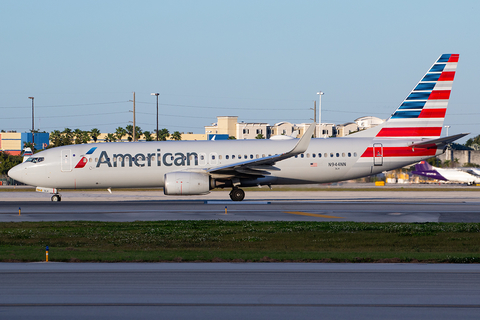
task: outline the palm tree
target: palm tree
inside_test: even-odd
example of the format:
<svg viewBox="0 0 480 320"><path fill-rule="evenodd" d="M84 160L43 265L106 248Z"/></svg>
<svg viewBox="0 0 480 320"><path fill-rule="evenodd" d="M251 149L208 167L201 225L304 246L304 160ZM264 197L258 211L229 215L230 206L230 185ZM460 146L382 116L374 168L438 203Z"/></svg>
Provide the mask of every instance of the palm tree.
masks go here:
<svg viewBox="0 0 480 320"><path fill-rule="evenodd" d="M148 131L144 131L143 134L147 142L148 141L153 141L153 137L151 133Z"/></svg>
<svg viewBox="0 0 480 320"><path fill-rule="evenodd" d="M83 144L87 144L90 140L91 139L90 134L88 131L82 131L81 139L81 143Z"/></svg>
<svg viewBox="0 0 480 320"><path fill-rule="evenodd" d="M128 136L128 138L127 138L130 143L133 139L133 125L128 125L127 124L126 129Z"/></svg>
<svg viewBox="0 0 480 320"><path fill-rule="evenodd" d="M101 134L100 130L96 128L94 128L90 131L90 135L91 137L94 141L96 144L98 136Z"/></svg>
<svg viewBox="0 0 480 320"><path fill-rule="evenodd" d="M177 140L178 141L182 139L182 136L180 132L179 131L175 131L171 136L171 137L173 140Z"/></svg>
<svg viewBox="0 0 480 320"><path fill-rule="evenodd" d="M259 134L254 138L257 139L264 139L266 138L262 135L264 134L259 133L261 134Z"/></svg>
<svg viewBox="0 0 480 320"><path fill-rule="evenodd" d="M135 141L138 141L142 135L143 133L142 129L140 127L136 126L136 131L135 133L136 137Z"/></svg>
<svg viewBox="0 0 480 320"><path fill-rule="evenodd" d="M62 145L71 145L72 143L74 134L70 128L65 128L62 132Z"/></svg>
<svg viewBox="0 0 480 320"><path fill-rule="evenodd" d="M62 136L60 131L58 130L54 130L50 135L50 140L55 148L62 145Z"/></svg>
<svg viewBox="0 0 480 320"><path fill-rule="evenodd" d="M162 141L166 141L167 139L170 135L168 129L164 128L165 129L160 129L159 132L159 140Z"/></svg>
<svg viewBox="0 0 480 320"><path fill-rule="evenodd" d="M83 135L83 131L77 128L77 129L74 130L74 140L75 144L81 144L82 142Z"/></svg>
<svg viewBox="0 0 480 320"><path fill-rule="evenodd" d="M118 141L122 141L123 136L127 134L127 130L125 128L121 127L117 127L116 132L115 134ZM133 126L132 129L133 131Z"/></svg>
<svg viewBox="0 0 480 320"><path fill-rule="evenodd" d="M116 140L116 135L112 133L109 133L105 136L104 141L107 142L115 142Z"/></svg>

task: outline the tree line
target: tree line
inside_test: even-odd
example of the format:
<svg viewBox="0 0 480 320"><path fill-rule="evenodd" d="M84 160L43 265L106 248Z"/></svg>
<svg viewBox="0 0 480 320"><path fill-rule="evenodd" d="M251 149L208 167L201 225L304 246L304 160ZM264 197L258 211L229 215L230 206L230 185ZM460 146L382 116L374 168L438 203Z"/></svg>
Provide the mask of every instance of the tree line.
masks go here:
<svg viewBox="0 0 480 320"><path fill-rule="evenodd" d="M66 145L87 143L93 140L96 144L101 133L98 128L94 128L89 131L86 131L78 129L73 130L69 128L65 128L63 131L55 130L49 134L51 143L49 147L56 147ZM127 125L125 128L121 127L116 128L115 133L108 133L103 140L105 142L111 142L122 141L123 137L127 136L127 141L133 141L133 125ZM135 136L137 141L143 137L146 141L156 141L156 130L152 131L142 131L141 127L135 126ZM181 140L181 133L177 131L170 134L169 130L164 128L158 131L158 141L166 141L170 136L172 140Z"/></svg>

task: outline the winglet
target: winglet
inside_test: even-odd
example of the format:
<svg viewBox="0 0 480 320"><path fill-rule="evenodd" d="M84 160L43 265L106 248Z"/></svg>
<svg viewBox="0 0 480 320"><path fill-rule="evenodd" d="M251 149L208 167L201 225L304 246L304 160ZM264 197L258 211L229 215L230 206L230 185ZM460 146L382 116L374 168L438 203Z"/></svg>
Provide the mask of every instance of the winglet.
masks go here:
<svg viewBox="0 0 480 320"><path fill-rule="evenodd" d="M316 122L313 122L305 132L304 134L295 146L288 154L294 154L292 155L300 154L304 152L308 149L309 144L313 134L316 126Z"/></svg>

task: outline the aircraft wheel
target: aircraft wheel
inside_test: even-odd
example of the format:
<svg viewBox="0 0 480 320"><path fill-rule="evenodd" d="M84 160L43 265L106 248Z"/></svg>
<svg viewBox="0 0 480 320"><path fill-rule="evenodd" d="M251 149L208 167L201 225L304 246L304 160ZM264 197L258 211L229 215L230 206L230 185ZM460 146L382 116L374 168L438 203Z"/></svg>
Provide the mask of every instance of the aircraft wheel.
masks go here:
<svg viewBox="0 0 480 320"><path fill-rule="evenodd" d="M60 202L61 200L61 196L57 194L54 194L53 196L52 194L51 201L56 202Z"/></svg>
<svg viewBox="0 0 480 320"><path fill-rule="evenodd" d="M241 201L243 200L245 196L245 192L241 189L237 188L234 188L230 193L230 197L232 201Z"/></svg>

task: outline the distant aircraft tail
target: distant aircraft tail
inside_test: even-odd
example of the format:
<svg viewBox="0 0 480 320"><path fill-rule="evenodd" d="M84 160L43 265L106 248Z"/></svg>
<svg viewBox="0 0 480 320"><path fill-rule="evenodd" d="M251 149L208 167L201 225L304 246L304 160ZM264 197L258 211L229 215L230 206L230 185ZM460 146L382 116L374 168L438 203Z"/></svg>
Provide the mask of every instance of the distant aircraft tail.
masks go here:
<svg viewBox="0 0 480 320"><path fill-rule="evenodd" d="M30 157L34 154L33 153L30 147L26 147L25 149L24 147L24 155L22 163L23 162L24 162Z"/></svg>
<svg viewBox="0 0 480 320"><path fill-rule="evenodd" d="M433 65L388 120L379 126L363 132L359 132L356 136L367 136L383 138L404 138L427 139L435 139L440 137L458 61L460 54L443 54Z"/></svg>
<svg viewBox="0 0 480 320"><path fill-rule="evenodd" d="M446 181L447 179L440 174L438 170L425 161L421 161L415 165L415 170L411 173L418 175L427 177L439 180L443 180Z"/></svg>

